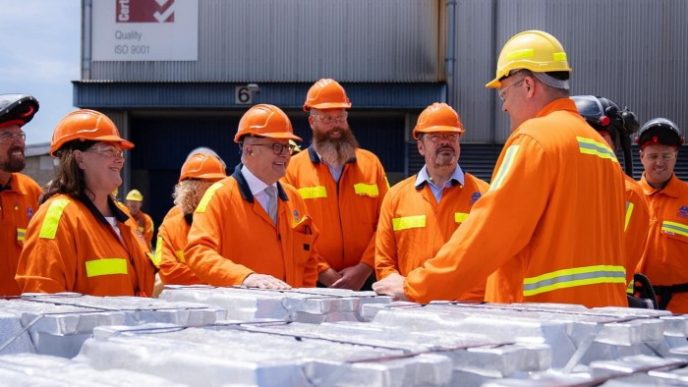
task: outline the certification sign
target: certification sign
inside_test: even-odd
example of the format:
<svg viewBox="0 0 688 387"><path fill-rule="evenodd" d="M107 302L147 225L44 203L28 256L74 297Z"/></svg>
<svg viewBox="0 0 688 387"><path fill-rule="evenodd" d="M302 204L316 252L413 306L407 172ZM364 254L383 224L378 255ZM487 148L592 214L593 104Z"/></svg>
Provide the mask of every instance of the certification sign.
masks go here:
<svg viewBox="0 0 688 387"><path fill-rule="evenodd" d="M92 2L92 61L196 61L198 54L198 0L100 0Z"/></svg>

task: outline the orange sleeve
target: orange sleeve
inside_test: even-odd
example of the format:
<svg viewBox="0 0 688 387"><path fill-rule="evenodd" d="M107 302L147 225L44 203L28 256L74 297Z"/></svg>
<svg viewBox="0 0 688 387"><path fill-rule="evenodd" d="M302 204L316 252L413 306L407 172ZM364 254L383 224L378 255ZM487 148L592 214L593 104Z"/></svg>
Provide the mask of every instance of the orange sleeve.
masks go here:
<svg viewBox="0 0 688 387"><path fill-rule="evenodd" d="M60 219L53 238L43 238L39 236L50 202L41 206L38 213L32 218L27 230L25 242L18 264L17 273L15 278L20 288L23 293L53 293L69 291L74 286L75 278L68 279L66 273L76 273L76 258L71 254L74 249L65 246L73 246L75 242L69 237L69 233L64 229L70 226L65 213Z"/></svg>
<svg viewBox="0 0 688 387"><path fill-rule="evenodd" d="M224 183L216 183L222 186L214 191L212 186L206 192L201 202L207 201L207 205L204 209L198 208L194 214L194 219L188 237L188 242L184 253L188 264L201 281L214 286L230 286L241 285L247 276L254 271L243 265L235 263L219 254L223 232L231 232L231 230L225 230L223 224L224 214L232 212L231 205L231 194Z"/></svg>
<svg viewBox="0 0 688 387"><path fill-rule="evenodd" d="M382 279L393 273L399 274L398 267L398 261L396 241L392 225L392 219L394 215L393 202L392 194L388 194L383 200L376 232L375 255L375 273L378 280Z"/></svg>
<svg viewBox="0 0 688 387"><path fill-rule="evenodd" d="M159 258L160 278L164 284L192 285L202 283L187 264L180 262L177 256L177 250L183 252L185 246L175 246L171 237L172 230L168 230L167 224L163 221L159 228L156 246L156 254L159 254ZM173 231L180 232L184 232L185 230L182 225L174 224L170 226L179 226ZM187 238L179 238L182 240Z"/></svg>
<svg viewBox="0 0 688 387"><path fill-rule="evenodd" d="M516 135L513 140L506 144L497 164L490 189L473 206L471 214L433 258L429 259L420 267L409 273L404 284L405 295L411 300L424 303L434 300L452 300L464 293L484 284L489 275L507 262L526 246L530 239L547 202L550 191L549 181L553 180L557 170L556 160L545 160L545 155L540 145L528 136Z"/></svg>
<svg viewBox="0 0 688 387"><path fill-rule="evenodd" d="M630 190L627 200L626 215L627 219L624 233L627 263L626 267L627 283L632 281L634 273L641 271L643 265L642 259L646 249L649 237L650 223L649 205L645 196L642 192ZM629 207L632 203L633 207Z"/></svg>
<svg viewBox="0 0 688 387"><path fill-rule="evenodd" d="M379 194L377 202L376 219L379 219L382 204L389 190L389 184L383 167L378 159L374 159L377 165L377 175L376 184L378 188ZM371 236L367 246L362 255L360 262L365 264L375 270L376 264L376 238L377 228Z"/></svg>
<svg viewBox="0 0 688 387"><path fill-rule="evenodd" d="M154 230L154 223L152 219L148 214L144 214L145 222L145 228L143 234L148 247L150 250L152 247L152 242Z"/></svg>

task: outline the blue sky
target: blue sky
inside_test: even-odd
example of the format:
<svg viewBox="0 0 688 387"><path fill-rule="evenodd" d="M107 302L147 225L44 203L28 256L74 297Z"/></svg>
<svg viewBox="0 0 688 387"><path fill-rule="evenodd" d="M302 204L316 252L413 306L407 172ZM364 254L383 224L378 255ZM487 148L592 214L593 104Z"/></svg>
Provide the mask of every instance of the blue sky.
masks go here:
<svg viewBox="0 0 688 387"><path fill-rule="evenodd" d="M32 144L49 142L54 125L66 114L73 110L72 81L80 78L80 57L81 35L80 0L0 0L0 47L0 93L18 93L31 94L39 100L40 109L32 121L24 127L27 137L27 144Z"/></svg>

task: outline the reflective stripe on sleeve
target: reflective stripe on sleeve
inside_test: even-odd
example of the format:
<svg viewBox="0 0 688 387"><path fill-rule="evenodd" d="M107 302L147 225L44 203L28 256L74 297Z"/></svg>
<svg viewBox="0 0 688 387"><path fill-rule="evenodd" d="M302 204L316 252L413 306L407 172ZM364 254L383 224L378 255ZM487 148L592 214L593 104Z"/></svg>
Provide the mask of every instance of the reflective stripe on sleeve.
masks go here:
<svg viewBox="0 0 688 387"><path fill-rule="evenodd" d="M104 258L102 259L98 259L85 262L87 278L106 275L124 274L128 274L127 259L119 258Z"/></svg>
<svg viewBox="0 0 688 387"><path fill-rule="evenodd" d="M543 274L535 277L528 278L524 278L523 285L523 296L531 296L560 289L569 288L594 284L605 284L620 283L626 285L625 276L625 268L622 266L610 265L594 265L569 269L565 269Z"/></svg>
<svg viewBox="0 0 688 387"><path fill-rule="evenodd" d="M489 191L497 190L501 185L509 172L512 165L520 147L520 145L511 145L507 150L504 158L504 162L501 164L499 169L494 180L490 185Z"/></svg>
<svg viewBox="0 0 688 387"><path fill-rule="evenodd" d="M21 242L25 240L26 229L22 228L18 228L16 229L17 237L17 241L19 241Z"/></svg>
<svg viewBox="0 0 688 387"><path fill-rule="evenodd" d="M195 213L205 213L208 204L214 195L217 190L223 186L222 182L217 182L210 186L207 190L203 196L196 209Z"/></svg>
<svg viewBox="0 0 688 387"><path fill-rule="evenodd" d="M454 215L454 219L456 223L461 223L465 221L469 214L467 213L456 212Z"/></svg>
<svg viewBox="0 0 688 387"><path fill-rule="evenodd" d="M669 221L663 221L661 230L668 233L681 235L687 237L688 237L688 226L680 223Z"/></svg>
<svg viewBox="0 0 688 387"><path fill-rule="evenodd" d="M304 199L310 199L327 198L327 191L325 186L313 186L311 187L302 187L298 189L299 195Z"/></svg>
<svg viewBox="0 0 688 387"><path fill-rule="evenodd" d="M358 184L354 184L354 190L357 195L360 195L372 197L377 197L379 196L379 192L378 188L376 184L375 184L356 183Z"/></svg>
<svg viewBox="0 0 688 387"><path fill-rule="evenodd" d="M634 203L630 202L626 202L626 211L625 216L624 231L626 231L632 215L632 213L634 209Z"/></svg>
<svg viewBox="0 0 688 387"><path fill-rule="evenodd" d="M70 202L68 199L57 199L52 201L48 209L41 225L39 233L39 238L46 239L54 239L56 235L57 230L60 220L65 208Z"/></svg>
<svg viewBox="0 0 688 387"><path fill-rule="evenodd" d="M415 228L424 228L426 225L426 215L417 215L415 216L411 216L395 218L392 219L393 227L393 231L398 231Z"/></svg>
<svg viewBox="0 0 688 387"><path fill-rule="evenodd" d="M580 153L589 155L593 155L599 157L603 159L607 159L617 161L616 155L613 152L608 146L607 144L602 143L595 140L579 136L576 136L579 145L579 149Z"/></svg>
<svg viewBox="0 0 688 387"><path fill-rule="evenodd" d="M185 262L184 250L176 250L175 253L177 260L182 263L186 263Z"/></svg>

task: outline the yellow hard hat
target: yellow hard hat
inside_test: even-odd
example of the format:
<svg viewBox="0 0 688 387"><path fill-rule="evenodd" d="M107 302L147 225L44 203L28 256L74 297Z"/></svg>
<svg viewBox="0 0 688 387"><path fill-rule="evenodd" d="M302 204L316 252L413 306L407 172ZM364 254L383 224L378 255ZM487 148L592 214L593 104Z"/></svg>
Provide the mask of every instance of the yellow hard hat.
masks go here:
<svg viewBox="0 0 688 387"><path fill-rule="evenodd" d="M137 189L133 189L127 194L126 199L126 200L131 201L143 201L143 195Z"/></svg>
<svg viewBox="0 0 688 387"><path fill-rule="evenodd" d="M552 35L543 31L535 30L527 30L519 33L513 36L506 42L501 51L498 59L495 78L485 85L488 88L501 88L501 79L509 75L510 71L521 69L526 69L536 73L549 72L560 72L564 71L569 72L572 70L569 65L567 59L567 55L561 43Z"/></svg>

